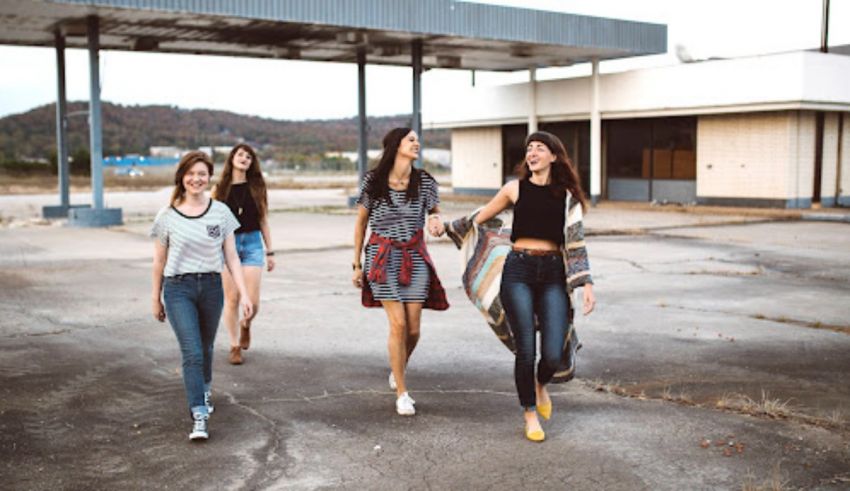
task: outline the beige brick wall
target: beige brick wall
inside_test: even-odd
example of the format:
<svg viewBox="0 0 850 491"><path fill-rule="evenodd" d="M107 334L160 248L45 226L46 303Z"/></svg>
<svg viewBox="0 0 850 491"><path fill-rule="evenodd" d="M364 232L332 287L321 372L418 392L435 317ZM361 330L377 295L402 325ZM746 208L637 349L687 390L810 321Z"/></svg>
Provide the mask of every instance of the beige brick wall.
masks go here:
<svg viewBox="0 0 850 491"><path fill-rule="evenodd" d="M791 124L789 128L789 138L791 145L791 165L787 174L787 199L791 200L798 199L804 204L806 199L810 203L813 195L815 167L814 163L815 155L816 117L814 111L792 111L791 116Z"/></svg>
<svg viewBox="0 0 850 491"><path fill-rule="evenodd" d="M795 126L796 116L790 111L777 112L700 116L697 123L697 196L701 198L745 198L784 200L789 199L788 176L791 167L796 158L792 148L793 133L797 131Z"/></svg>
<svg viewBox="0 0 850 491"><path fill-rule="evenodd" d="M821 197L824 204L833 204L836 194L836 180L838 173L838 145L839 141L838 128L838 122L842 113L830 112L825 114L824 124L823 147L821 182Z"/></svg>
<svg viewBox="0 0 850 491"><path fill-rule="evenodd" d="M502 140L500 127L486 127L484 128L471 128L453 129L451 138L452 160L452 184L454 188L499 189L502 184Z"/></svg>
<svg viewBox="0 0 850 491"><path fill-rule="evenodd" d="M850 206L850 113L843 113L843 126L841 136L840 161L839 195L838 200L841 205L846 206Z"/></svg>

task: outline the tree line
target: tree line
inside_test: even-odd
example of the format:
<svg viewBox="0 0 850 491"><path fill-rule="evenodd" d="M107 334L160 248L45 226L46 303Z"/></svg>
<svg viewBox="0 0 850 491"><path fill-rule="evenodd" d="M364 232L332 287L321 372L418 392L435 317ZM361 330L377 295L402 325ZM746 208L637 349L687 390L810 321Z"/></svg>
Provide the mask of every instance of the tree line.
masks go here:
<svg viewBox="0 0 850 491"><path fill-rule="evenodd" d="M327 167L326 152L351 151L357 148L357 118L297 121L279 120L243 115L225 111L200 109L189 110L167 105L122 105L105 102L102 106L102 142L104 155L147 154L151 146L170 146L191 149L207 146L228 146L243 141L254 146L263 159L272 158L283 161L318 162ZM7 171L26 171L31 162L50 162L55 170L56 137L55 104L48 104L23 113L0 118L0 165ZM88 125L86 112L88 104L84 102L69 102L68 109L67 139L69 151L72 156L71 170L75 173L88 173ZM410 126L410 115L367 118L369 148L380 148L383 135L393 127ZM450 148L450 135L448 130L425 131L423 139L430 148Z"/></svg>

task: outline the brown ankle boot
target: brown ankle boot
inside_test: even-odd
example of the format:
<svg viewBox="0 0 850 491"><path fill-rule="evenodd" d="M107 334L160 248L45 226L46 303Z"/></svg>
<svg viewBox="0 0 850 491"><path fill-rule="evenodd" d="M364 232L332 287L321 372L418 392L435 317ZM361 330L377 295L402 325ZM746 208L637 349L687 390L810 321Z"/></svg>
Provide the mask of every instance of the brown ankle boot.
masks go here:
<svg viewBox="0 0 850 491"><path fill-rule="evenodd" d="M243 362L241 351L241 346L231 346L229 354L229 363L233 365L241 365Z"/></svg>
<svg viewBox="0 0 850 491"><path fill-rule="evenodd" d="M244 322L240 324L240 347L244 350L248 350L250 346L250 328Z"/></svg>

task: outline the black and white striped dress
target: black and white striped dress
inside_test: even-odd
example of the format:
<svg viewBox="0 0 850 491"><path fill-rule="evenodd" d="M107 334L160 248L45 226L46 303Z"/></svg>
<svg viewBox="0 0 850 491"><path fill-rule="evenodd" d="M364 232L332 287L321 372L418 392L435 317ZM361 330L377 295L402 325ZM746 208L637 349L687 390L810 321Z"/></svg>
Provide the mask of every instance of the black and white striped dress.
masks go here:
<svg viewBox="0 0 850 491"><path fill-rule="evenodd" d="M369 210L369 226L372 232L389 239L402 242L410 240L419 230L424 228L427 213L439 205L438 185L431 175L424 171L413 170L420 173L420 188L417 198L406 202L406 191L389 190L389 200L382 199L376 202L369 197L364 190L373 177L373 173L367 173L361 185L358 203ZM385 283L369 282L375 300L393 300L403 302L423 302L427 299L430 279L429 269L423 258L416 251L411 251L413 266L410 285L399 285L398 278L402 261L402 250L392 248L387 266L387 279ZM364 271L367 277L379 246L367 244L365 248L366 256Z"/></svg>

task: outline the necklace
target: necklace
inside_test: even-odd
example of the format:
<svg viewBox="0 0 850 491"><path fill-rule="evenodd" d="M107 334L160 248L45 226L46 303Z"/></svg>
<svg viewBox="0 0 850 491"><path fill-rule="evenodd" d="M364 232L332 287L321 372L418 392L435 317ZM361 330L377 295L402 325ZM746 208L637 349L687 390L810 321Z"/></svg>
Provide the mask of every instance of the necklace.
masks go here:
<svg viewBox="0 0 850 491"><path fill-rule="evenodd" d="M247 196L251 196L250 195L249 191L246 186L240 186L240 195L237 199L237 215L241 217L244 210L244 206L246 202ZM238 183L241 184L243 183Z"/></svg>

